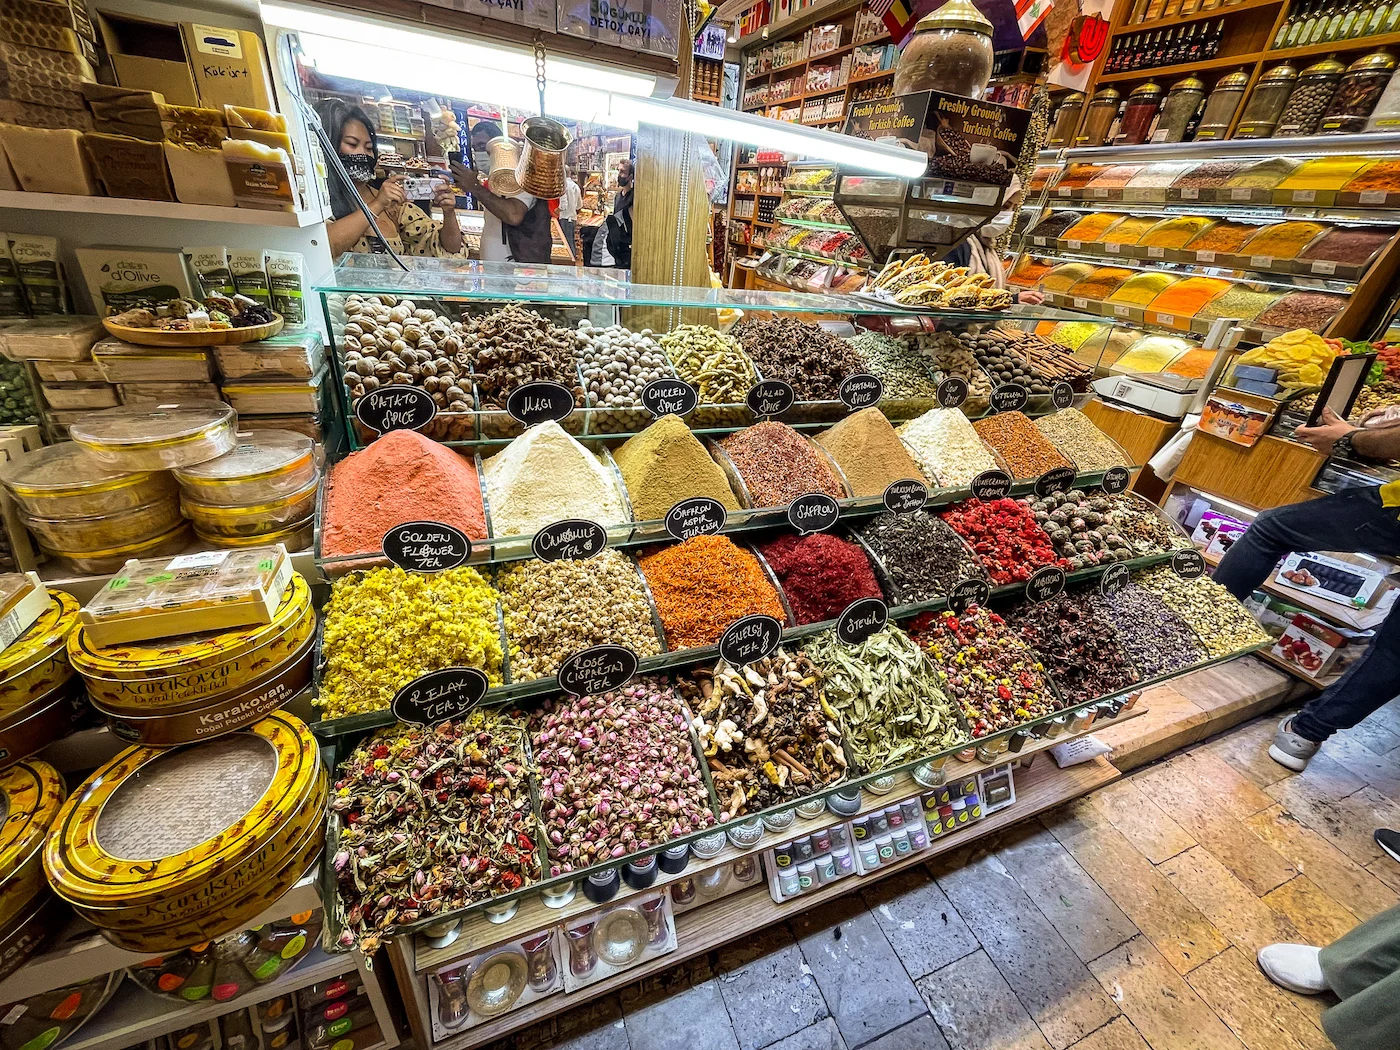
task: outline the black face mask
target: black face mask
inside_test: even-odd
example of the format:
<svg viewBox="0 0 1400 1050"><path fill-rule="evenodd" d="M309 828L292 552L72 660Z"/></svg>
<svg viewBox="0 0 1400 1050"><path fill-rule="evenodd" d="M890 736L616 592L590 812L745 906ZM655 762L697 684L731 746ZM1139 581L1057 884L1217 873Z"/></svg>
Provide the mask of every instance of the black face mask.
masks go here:
<svg viewBox="0 0 1400 1050"><path fill-rule="evenodd" d="M341 154L339 158L352 180L359 183L368 183L374 179L376 168L376 163L374 157L364 154L353 154L349 155Z"/></svg>

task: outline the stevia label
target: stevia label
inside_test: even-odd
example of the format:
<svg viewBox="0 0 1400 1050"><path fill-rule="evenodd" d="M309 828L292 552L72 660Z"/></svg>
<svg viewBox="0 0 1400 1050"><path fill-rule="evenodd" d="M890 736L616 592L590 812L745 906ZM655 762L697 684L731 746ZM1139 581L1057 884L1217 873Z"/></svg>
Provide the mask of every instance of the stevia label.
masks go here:
<svg viewBox="0 0 1400 1050"><path fill-rule="evenodd" d="M531 548L535 557L543 561L554 561L570 559L586 559L598 555L606 547L607 531L598 523L582 519L566 519L552 523L539 530L532 540Z"/></svg>
<svg viewBox="0 0 1400 1050"><path fill-rule="evenodd" d="M1126 565L1114 564L1108 567L1101 576L1099 588L1101 594L1105 596L1116 594L1125 589L1130 581L1130 572Z"/></svg>
<svg viewBox="0 0 1400 1050"><path fill-rule="evenodd" d="M939 406L946 408L956 408L961 406L967 399L969 392L969 386L965 379L958 377L951 377L939 382L936 391L936 396Z"/></svg>
<svg viewBox="0 0 1400 1050"><path fill-rule="evenodd" d="M403 385L392 385L368 392L359 399L353 410L357 420L370 429L382 433L400 429L419 430L432 422L438 411L437 404L425 389Z"/></svg>
<svg viewBox="0 0 1400 1050"><path fill-rule="evenodd" d="M695 387L685 381L674 378L662 378L647 383L643 388L640 395L642 405L654 418L669 414L684 416L693 411L698 405L698 393Z"/></svg>
<svg viewBox="0 0 1400 1050"><path fill-rule="evenodd" d="M1067 382L1059 382L1052 387L1051 394L1052 403L1056 409L1064 409L1069 407L1073 404L1074 392L1073 387Z"/></svg>
<svg viewBox="0 0 1400 1050"><path fill-rule="evenodd" d="M732 666L741 666L770 656L778 647L781 640L782 624L773 617L762 614L755 614L735 620L726 630L718 643L719 655Z"/></svg>
<svg viewBox="0 0 1400 1050"><path fill-rule="evenodd" d="M1164 258L1164 248L1159 246L1148 246L1147 251L1148 258L1155 258L1159 259Z"/></svg>
<svg viewBox="0 0 1400 1050"><path fill-rule="evenodd" d="M1027 599L1036 603L1048 601L1063 592L1066 581L1066 572L1057 566L1048 566L1035 572L1026 582L1025 593Z"/></svg>
<svg viewBox="0 0 1400 1050"><path fill-rule="evenodd" d="M825 493L811 492L799 496L792 501L787 510L787 518L791 526L802 535L806 535L827 530L836 524L841 510L836 500Z"/></svg>
<svg viewBox="0 0 1400 1050"><path fill-rule="evenodd" d="M1015 384L1003 384L995 389L992 393L990 403L994 412L1016 411L1024 407L1028 401L1029 395L1025 387Z"/></svg>
<svg viewBox="0 0 1400 1050"><path fill-rule="evenodd" d="M960 615L966 611L970 605L985 605L990 598L991 586L986 580L966 579L957 583L948 595L948 603L950 608Z"/></svg>
<svg viewBox="0 0 1400 1050"><path fill-rule="evenodd" d="M486 694L489 684L487 677L480 669L465 667L450 667L428 673L412 681L399 690L392 700L391 709L395 718L404 723L428 726L464 716L476 707Z"/></svg>
<svg viewBox="0 0 1400 1050"><path fill-rule="evenodd" d="M566 692L578 696L603 694L620 688L636 674L638 667L638 657L632 650L620 645L604 644L581 651L565 659L557 673L558 686Z"/></svg>
<svg viewBox="0 0 1400 1050"><path fill-rule="evenodd" d="M727 521L727 510L719 501L709 497L693 497L674 504L666 514L665 527L668 534L678 541L683 541L699 535L713 535L722 531Z"/></svg>
<svg viewBox="0 0 1400 1050"><path fill-rule="evenodd" d="M1041 475L1034 483L1034 491L1036 495L1043 498L1053 492L1060 491L1065 491L1072 487L1076 473L1072 467L1058 467L1050 470Z"/></svg>
<svg viewBox="0 0 1400 1050"><path fill-rule="evenodd" d="M1216 256L1216 252L1209 250L1197 250L1196 255L1197 261L1201 263L1214 263Z"/></svg>
<svg viewBox="0 0 1400 1050"><path fill-rule="evenodd" d="M794 388L783 380L763 380L751 387L746 396L746 402L751 411L757 416L770 416L779 415L791 408L796 399Z"/></svg>
<svg viewBox="0 0 1400 1050"><path fill-rule="evenodd" d="M1180 577L1187 580L1199 578L1205 572L1205 560L1198 550L1179 550L1172 555L1171 562L1172 570Z"/></svg>
<svg viewBox="0 0 1400 1050"><path fill-rule="evenodd" d="M838 395L841 401L852 410L864 409L876 405L883 395L883 384L879 378L867 373L858 373L846 377L839 386Z"/></svg>
<svg viewBox="0 0 1400 1050"><path fill-rule="evenodd" d="M506 410L509 415L524 426L531 426L548 421L562 421L574 411L574 394L566 387L556 382L538 381L524 384L512 391L506 402Z"/></svg>
<svg viewBox="0 0 1400 1050"><path fill-rule="evenodd" d="M395 526L384 533L381 545L384 554L393 564L407 571L428 573L445 571L463 565L470 556L472 548L471 540L461 531L445 523L428 521L416 521Z"/></svg>
<svg viewBox="0 0 1400 1050"><path fill-rule="evenodd" d="M1105 471L1101 484L1104 491L1111 494L1121 493L1127 489L1132 476L1126 467L1114 466Z"/></svg>
<svg viewBox="0 0 1400 1050"><path fill-rule="evenodd" d="M871 597L858 599L847 606L837 618L836 627L837 636L844 642L853 645L859 644L885 627L888 621L888 607L883 600Z"/></svg>
<svg viewBox="0 0 1400 1050"><path fill-rule="evenodd" d="M980 500L991 500L1003 498L1009 494L1012 483L1010 475L1000 470L988 470L979 474L973 479L970 487L973 495Z"/></svg>
<svg viewBox="0 0 1400 1050"><path fill-rule="evenodd" d="M891 512L897 514L911 513L920 509L925 505L928 495L927 487L922 481L915 479L902 479L891 483L885 489L883 495L884 506Z"/></svg>

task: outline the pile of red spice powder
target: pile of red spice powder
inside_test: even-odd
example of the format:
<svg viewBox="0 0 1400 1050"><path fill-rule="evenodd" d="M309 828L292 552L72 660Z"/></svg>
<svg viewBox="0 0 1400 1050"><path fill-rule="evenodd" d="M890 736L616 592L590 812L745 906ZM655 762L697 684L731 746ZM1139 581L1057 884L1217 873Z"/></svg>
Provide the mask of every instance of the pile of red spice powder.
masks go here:
<svg viewBox="0 0 1400 1050"><path fill-rule="evenodd" d="M472 461L415 431L396 430L379 437L368 448L352 454L332 467L322 526L322 552L330 556L380 553L384 535L393 526L414 521L434 521L452 525L473 539L486 539L485 519L478 477Z"/></svg>
<svg viewBox="0 0 1400 1050"><path fill-rule="evenodd" d="M851 602L861 598L882 598L881 591L867 556L857 544L826 533L819 533L803 537L784 535L761 548L761 552L778 578L798 624L808 624L836 618Z"/></svg>
<svg viewBox="0 0 1400 1050"><path fill-rule="evenodd" d="M1026 506L1015 499L1005 498L987 502L973 498L954 505L939 515L972 546L994 583L1001 585L1024 581L1041 568L1053 565L1069 570L1069 562L1059 557L1049 537Z"/></svg>

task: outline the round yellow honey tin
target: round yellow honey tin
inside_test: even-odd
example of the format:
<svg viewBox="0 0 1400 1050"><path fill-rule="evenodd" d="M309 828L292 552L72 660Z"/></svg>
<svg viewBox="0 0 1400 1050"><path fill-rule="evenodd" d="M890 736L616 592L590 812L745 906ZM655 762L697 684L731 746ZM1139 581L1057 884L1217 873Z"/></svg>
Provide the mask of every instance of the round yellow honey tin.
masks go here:
<svg viewBox="0 0 1400 1050"><path fill-rule="evenodd" d="M0 717L7 716L53 690L73 675L66 644L78 622L79 602L64 591L51 590L49 605L35 622L9 646L0 651Z"/></svg>
<svg viewBox="0 0 1400 1050"><path fill-rule="evenodd" d="M20 762L0 776L0 800L4 808L4 820L0 827L0 926L6 925L16 918L45 886L40 849L59 812L65 797L63 781L55 769L43 761Z"/></svg>

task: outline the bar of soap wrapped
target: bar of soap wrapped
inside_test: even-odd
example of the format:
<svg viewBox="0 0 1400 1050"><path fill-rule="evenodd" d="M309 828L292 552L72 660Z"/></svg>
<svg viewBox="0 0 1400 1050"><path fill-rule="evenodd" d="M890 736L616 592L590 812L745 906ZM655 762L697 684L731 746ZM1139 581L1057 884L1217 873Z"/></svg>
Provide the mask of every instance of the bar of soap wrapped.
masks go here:
<svg viewBox="0 0 1400 1050"><path fill-rule="evenodd" d="M99 190L82 148L81 133L72 129L46 129L0 124L0 139L16 177L24 191L90 196L99 195Z"/></svg>
<svg viewBox="0 0 1400 1050"><path fill-rule="evenodd" d="M131 137L88 132L83 137L83 142L96 174L108 196L173 202L176 198L171 184L161 143Z"/></svg>
<svg viewBox="0 0 1400 1050"><path fill-rule="evenodd" d="M83 84L82 92L94 117L94 129L105 134L124 135L154 142L162 141L165 137L160 109L165 103L163 95L157 92L95 84Z"/></svg>
<svg viewBox="0 0 1400 1050"><path fill-rule="evenodd" d="M221 149L189 148L166 142L162 144L177 199L184 203L233 207L238 205Z"/></svg>
<svg viewBox="0 0 1400 1050"><path fill-rule="evenodd" d="M228 135L222 112L214 109L171 105L160 103L158 109L166 139L175 144L187 147L199 147L217 150Z"/></svg>
<svg viewBox="0 0 1400 1050"><path fill-rule="evenodd" d="M79 89L84 81L95 80L95 74L86 60L77 55L59 51L0 42L0 97L66 109L85 110L84 101Z"/></svg>
<svg viewBox="0 0 1400 1050"><path fill-rule="evenodd" d="M293 169L289 154L282 149L269 147L250 140L228 139L222 145L223 156L238 206L267 209L289 209L294 206L293 187Z"/></svg>
<svg viewBox="0 0 1400 1050"><path fill-rule="evenodd" d="M237 129L248 129L265 132L287 133L287 124L284 116L264 110L227 104L224 107L225 122L230 130L236 133Z"/></svg>

